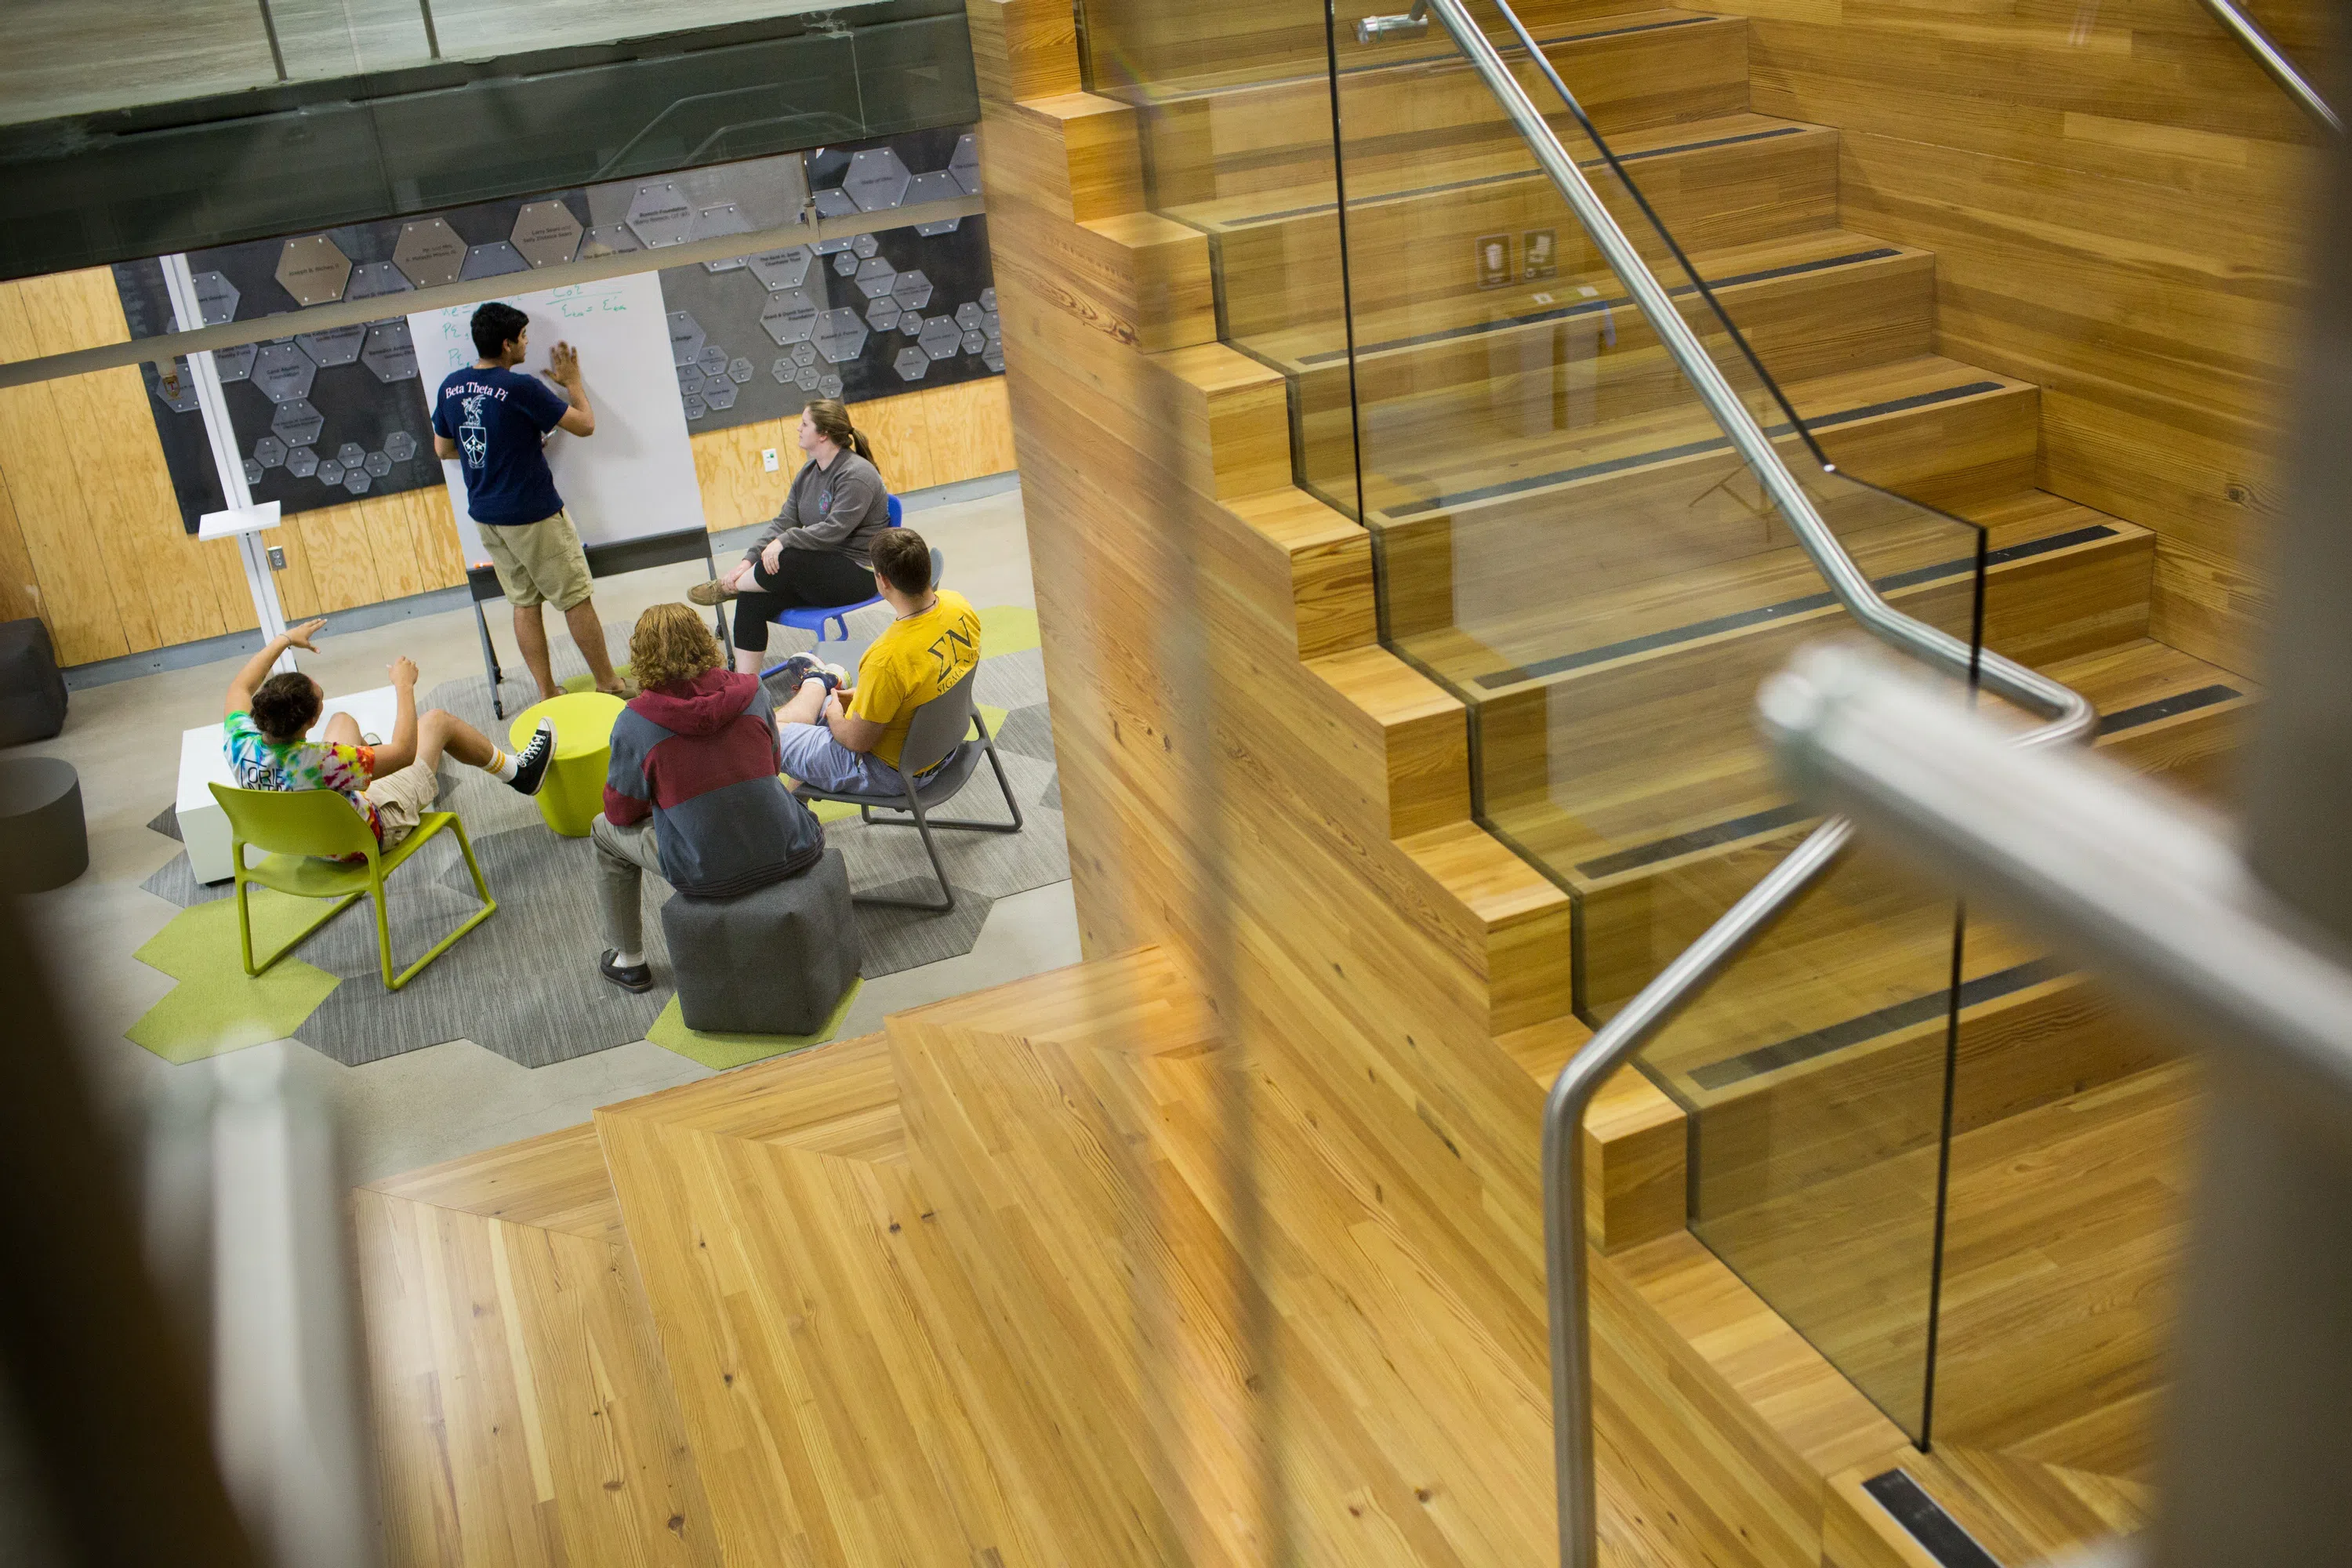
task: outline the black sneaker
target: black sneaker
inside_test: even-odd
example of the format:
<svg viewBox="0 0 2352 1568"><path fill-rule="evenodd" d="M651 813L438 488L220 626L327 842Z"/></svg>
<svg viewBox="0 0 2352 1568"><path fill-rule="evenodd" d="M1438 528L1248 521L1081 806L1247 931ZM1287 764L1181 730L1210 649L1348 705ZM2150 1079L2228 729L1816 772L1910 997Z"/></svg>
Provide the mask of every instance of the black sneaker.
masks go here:
<svg viewBox="0 0 2352 1568"><path fill-rule="evenodd" d="M653 982L649 966L643 963L625 967L616 964L617 950L604 950L600 961L599 973L608 981L632 993L644 993L651 988Z"/></svg>
<svg viewBox="0 0 2352 1568"><path fill-rule="evenodd" d="M555 738L555 729L551 719L542 718L539 722L531 744L516 757L517 773L509 783L511 788L525 795L535 795L543 783L552 758Z"/></svg>

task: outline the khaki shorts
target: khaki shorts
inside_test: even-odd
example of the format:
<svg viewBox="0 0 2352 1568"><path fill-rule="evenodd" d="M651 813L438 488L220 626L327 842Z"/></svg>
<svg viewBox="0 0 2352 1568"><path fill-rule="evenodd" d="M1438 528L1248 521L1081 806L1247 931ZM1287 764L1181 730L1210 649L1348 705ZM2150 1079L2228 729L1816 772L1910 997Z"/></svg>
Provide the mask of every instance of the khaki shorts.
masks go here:
<svg viewBox="0 0 2352 1568"><path fill-rule="evenodd" d="M381 847L387 851L395 847L420 825L422 815L433 809L438 792L438 772L417 762L371 783L362 794L378 813Z"/></svg>
<svg viewBox="0 0 2352 1568"><path fill-rule="evenodd" d="M481 524L478 528L506 599L515 607L528 609L551 602L565 612L593 597L593 582L583 547L567 511L561 511L533 523L511 525Z"/></svg>

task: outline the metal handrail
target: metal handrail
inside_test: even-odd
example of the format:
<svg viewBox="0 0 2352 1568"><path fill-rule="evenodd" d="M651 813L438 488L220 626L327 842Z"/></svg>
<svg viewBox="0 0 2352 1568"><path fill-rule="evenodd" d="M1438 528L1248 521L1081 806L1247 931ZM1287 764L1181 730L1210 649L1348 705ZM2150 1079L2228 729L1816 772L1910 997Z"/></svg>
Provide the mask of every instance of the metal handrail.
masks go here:
<svg viewBox="0 0 2352 1568"><path fill-rule="evenodd" d="M2258 65L2308 116L2338 136L2344 133L2344 125L2336 112L2252 19L2229 0L2200 0L2204 6L2253 58Z"/></svg>
<svg viewBox="0 0 2352 1568"><path fill-rule="evenodd" d="M1541 114L1538 112L1461 0L1416 0L1412 15L1433 14L1451 35L1759 483L1840 602L1874 637L2047 717L2046 723L2019 738L2022 745L2049 745L2088 739L2097 717L2090 702L2059 682L1906 616L1887 604L1852 558ZM1816 829L1604 1026L1562 1070L1550 1091L1544 1114L1543 1157L1560 1555L1565 1568L1598 1568L1583 1174L1576 1142L1588 1105L1605 1079L1646 1043L1835 863L1852 838L1851 823L1833 817ZM1505 0L1495 2L1549 84L1582 120L1580 109ZM1370 37L1397 30L1398 18L1369 18Z"/></svg>

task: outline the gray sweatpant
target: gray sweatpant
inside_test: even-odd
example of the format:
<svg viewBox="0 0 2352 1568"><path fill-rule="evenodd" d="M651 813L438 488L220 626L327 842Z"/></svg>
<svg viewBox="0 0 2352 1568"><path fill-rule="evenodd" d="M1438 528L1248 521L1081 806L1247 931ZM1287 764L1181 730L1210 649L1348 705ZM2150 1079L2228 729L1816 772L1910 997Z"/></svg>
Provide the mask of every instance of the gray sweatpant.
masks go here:
<svg viewBox="0 0 2352 1568"><path fill-rule="evenodd" d="M597 853L598 881L604 944L619 952L642 952L643 933L642 876L649 871L658 879L661 874L656 835L651 821L626 826L615 826L601 813L592 823L591 838Z"/></svg>

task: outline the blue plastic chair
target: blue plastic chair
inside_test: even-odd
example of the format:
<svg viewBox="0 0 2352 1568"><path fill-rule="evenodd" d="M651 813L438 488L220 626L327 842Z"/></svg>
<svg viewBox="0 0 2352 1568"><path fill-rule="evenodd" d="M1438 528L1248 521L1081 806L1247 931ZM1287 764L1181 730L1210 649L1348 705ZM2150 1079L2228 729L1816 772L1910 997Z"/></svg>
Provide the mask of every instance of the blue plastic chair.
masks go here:
<svg viewBox="0 0 2352 1568"><path fill-rule="evenodd" d="M884 602L878 595L856 603L830 607L801 607L782 611L772 623L816 634L819 647L809 651L820 653L824 640L849 641L845 616ZM903 527L903 510L899 497L887 497L888 528ZM930 551L933 582L936 586L943 571L943 554L936 546ZM781 662L763 670L762 678L771 677L784 667ZM831 639L826 636L829 626L835 635Z"/></svg>

